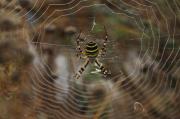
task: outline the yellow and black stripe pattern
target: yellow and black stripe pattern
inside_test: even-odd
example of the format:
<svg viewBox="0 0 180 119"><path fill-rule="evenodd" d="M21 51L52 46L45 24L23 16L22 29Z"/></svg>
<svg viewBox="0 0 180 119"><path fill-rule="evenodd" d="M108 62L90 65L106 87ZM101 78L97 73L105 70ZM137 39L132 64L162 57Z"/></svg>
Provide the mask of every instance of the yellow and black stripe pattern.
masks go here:
<svg viewBox="0 0 180 119"><path fill-rule="evenodd" d="M87 43L86 46L85 51L85 55L89 58L96 58L97 57L99 53L99 49L97 43L92 41L91 41Z"/></svg>

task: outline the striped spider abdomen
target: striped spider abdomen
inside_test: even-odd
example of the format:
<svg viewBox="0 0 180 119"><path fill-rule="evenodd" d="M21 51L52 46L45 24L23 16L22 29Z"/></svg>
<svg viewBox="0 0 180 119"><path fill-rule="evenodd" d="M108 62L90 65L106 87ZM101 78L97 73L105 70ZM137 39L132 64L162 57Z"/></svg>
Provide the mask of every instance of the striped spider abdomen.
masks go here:
<svg viewBox="0 0 180 119"><path fill-rule="evenodd" d="M87 43L85 49L85 54L88 58L93 59L94 59L98 56L99 52L99 48L96 42L91 41Z"/></svg>

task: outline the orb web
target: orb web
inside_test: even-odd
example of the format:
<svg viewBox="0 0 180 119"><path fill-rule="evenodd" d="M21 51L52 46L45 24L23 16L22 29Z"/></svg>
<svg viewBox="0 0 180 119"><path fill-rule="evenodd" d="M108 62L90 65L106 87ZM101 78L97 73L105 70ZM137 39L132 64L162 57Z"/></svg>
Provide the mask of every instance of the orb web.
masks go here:
<svg viewBox="0 0 180 119"><path fill-rule="evenodd" d="M179 35L178 31L179 15L179 2L175 0L171 1L151 0L140 0L134 1L122 0L118 1L106 0L97 1L79 0L73 0L66 3L62 3L46 1L40 3L36 1L32 3L31 9L26 13L27 21L31 23L32 29L36 29L31 42L37 50L37 55L39 59L38 65L35 65L32 74L33 89L37 102L37 106L36 111L46 117L56 119L70 119L74 118L79 119L117 119L121 118L128 119L136 118L161 119L175 119L179 117L179 79ZM79 80L74 79L73 76L85 61L76 57L76 49L75 36L82 30L81 46L90 39L96 40L100 46L103 42L104 36L104 31L103 26L106 26L109 40L108 42L106 55L98 59L105 65L107 69L111 71L111 75L104 78L96 66L90 64Z"/></svg>

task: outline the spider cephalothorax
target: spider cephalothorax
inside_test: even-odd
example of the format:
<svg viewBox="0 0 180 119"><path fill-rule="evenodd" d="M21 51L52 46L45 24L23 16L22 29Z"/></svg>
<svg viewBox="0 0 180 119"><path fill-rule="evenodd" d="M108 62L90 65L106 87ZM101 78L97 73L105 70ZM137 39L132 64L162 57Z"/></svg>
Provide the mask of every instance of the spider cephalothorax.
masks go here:
<svg viewBox="0 0 180 119"><path fill-rule="evenodd" d="M86 60L84 64L80 69L75 75L74 77L77 79L79 79L81 75L84 71L86 67L87 67L89 63L96 63L97 65L100 69L104 76L107 76L109 73L99 61L98 62L99 57L103 56L104 55L106 51L106 47L108 39L108 38L107 31L106 34L102 48L101 49L95 41L90 41L86 43L84 50L82 50L80 43L80 38L81 32L78 36L76 40L77 44L77 49L79 53L78 56L81 58L87 59ZM104 30L106 31L106 29Z"/></svg>

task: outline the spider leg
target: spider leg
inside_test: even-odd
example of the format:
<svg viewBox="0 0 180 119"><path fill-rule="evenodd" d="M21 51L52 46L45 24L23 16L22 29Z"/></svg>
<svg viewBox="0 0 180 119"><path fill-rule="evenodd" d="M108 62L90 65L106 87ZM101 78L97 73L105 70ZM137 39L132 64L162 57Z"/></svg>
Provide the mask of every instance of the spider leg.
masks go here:
<svg viewBox="0 0 180 119"><path fill-rule="evenodd" d="M105 68L102 63L101 63L96 59L95 58L95 62L98 66L105 77L109 74L111 73L109 72L105 69Z"/></svg>
<svg viewBox="0 0 180 119"><path fill-rule="evenodd" d="M104 42L102 47L100 51L100 56L101 56L105 55L106 51L106 48L108 40L108 36L107 31L105 26L104 25L105 35Z"/></svg>
<svg viewBox="0 0 180 119"><path fill-rule="evenodd" d="M80 40L81 32L80 32L76 39L77 48L76 48L78 52L77 55L80 59L83 58L85 57L82 57L83 53L83 51L80 44Z"/></svg>
<svg viewBox="0 0 180 119"><path fill-rule="evenodd" d="M84 64L83 63L83 67L82 65L78 72L74 75L74 78L79 79L82 74L85 70L85 69L88 65L90 61L89 60L88 58L87 58Z"/></svg>

